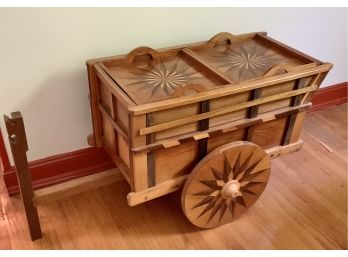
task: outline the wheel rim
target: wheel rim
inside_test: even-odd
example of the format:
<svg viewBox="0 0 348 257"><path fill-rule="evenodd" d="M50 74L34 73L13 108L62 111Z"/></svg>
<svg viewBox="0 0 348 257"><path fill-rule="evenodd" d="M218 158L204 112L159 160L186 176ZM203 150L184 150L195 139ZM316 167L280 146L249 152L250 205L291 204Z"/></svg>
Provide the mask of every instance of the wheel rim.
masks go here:
<svg viewBox="0 0 348 257"><path fill-rule="evenodd" d="M230 222L242 214L255 203L264 190L268 181L270 174L270 159L266 152L256 145L249 142L234 142L216 149L199 162L189 175L185 183L182 194L182 207L185 214L190 221L198 227L207 228L215 227Z"/></svg>

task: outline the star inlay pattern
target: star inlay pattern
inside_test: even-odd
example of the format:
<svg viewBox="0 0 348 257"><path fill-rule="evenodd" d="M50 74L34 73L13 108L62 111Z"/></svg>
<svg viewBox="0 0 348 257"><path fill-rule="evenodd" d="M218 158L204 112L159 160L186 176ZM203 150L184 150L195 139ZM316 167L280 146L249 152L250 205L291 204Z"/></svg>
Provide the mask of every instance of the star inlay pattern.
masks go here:
<svg viewBox="0 0 348 257"><path fill-rule="evenodd" d="M184 87L189 84L195 79L200 79L204 77L201 74L191 67L187 65L183 65L183 63L178 61L174 63L165 63L161 62L156 65L149 65L146 67L138 67L132 72L135 76L130 78L137 81L128 84L128 86L136 86L138 91L147 90L151 90L150 99L163 96L169 96L174 93L176 89L180 87Z"/></svg>
<svg viewBox="0 0 348 257"><path fill-rule="evenodd" d="M259 44L254 41L246 41L238 44L225 47L223 51L215 51L211 58L213 63L214 62L219 69L228 74L237 82L251 79L262 76L271 68L275 65L279 64L286 61L283 56L270 49L263 46Z"/></svg>
<svg viewBox="0 0 348 257"><path fill-rule="evenodd" d="M200 184L204 185L205 189L190 195L196 198L198 196L197 201L191 208L193 209L204 206L200 211L197 217L199 219L206 215L205 220L208 216L207 223L209 223L217 214L219 223L224 216L226 212L230 212L233 219L237 204L243 208L248 208L245 198L249 196L257 196L258 192L254 192L254 187L263 184L265 187L266 182L258 179L259 176L265 172L269 172L269 168L265 169L264 165L259 165L265 157L253 159L253 152L248 155L242 163L241 158L243 152L239 152L235 162L231 163L225 155L224 160L224 166L223 170L219 170L213 167L209 167L214 179L212 180L199 180ZM234 198L228 199L223 198L221 192L224 185L231 180L237 180L240 184L240 189L241 195Z"/></svg>

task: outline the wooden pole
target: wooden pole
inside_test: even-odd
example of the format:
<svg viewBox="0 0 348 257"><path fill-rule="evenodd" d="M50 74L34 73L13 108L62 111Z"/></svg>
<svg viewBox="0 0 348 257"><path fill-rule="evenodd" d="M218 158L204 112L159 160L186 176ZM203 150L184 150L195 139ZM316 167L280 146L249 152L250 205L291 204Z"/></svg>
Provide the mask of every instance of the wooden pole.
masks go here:
<svg viewBox="0 0 348 257"><path fill-rule="evenodd" d="M4 118L7 130L12 153L16 169L16 172L21 194L22 199L24 206L31 237L32 241L41 238L42 238L41 228L37 210L33 203L34 193L33 191L31 177L28 164L26 152L28 151L28 147L24 125L22 116L20 112L13 112L10 119L8 116L4 115Z"/></svg>

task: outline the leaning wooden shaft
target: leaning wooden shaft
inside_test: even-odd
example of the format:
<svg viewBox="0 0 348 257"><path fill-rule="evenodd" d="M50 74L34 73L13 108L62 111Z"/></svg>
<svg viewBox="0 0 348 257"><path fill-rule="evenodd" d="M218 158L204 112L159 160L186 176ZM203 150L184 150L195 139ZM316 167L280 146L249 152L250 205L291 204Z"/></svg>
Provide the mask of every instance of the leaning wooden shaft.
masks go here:
<svg viewBox="0 0 348 257"><path fill-rule="evenodd" d="M11 115L12 119L5 115L4 116L6 126L9 137L9 140L14 161L16 169L16 173L25 210L27 220L30 232L31 239L34 240L42 238L42 234L38 215L37 210L33 203L33 198L34 196L29 168L26 153L28 148L24 125L22 116L20 112L12 112Z"/></svg>

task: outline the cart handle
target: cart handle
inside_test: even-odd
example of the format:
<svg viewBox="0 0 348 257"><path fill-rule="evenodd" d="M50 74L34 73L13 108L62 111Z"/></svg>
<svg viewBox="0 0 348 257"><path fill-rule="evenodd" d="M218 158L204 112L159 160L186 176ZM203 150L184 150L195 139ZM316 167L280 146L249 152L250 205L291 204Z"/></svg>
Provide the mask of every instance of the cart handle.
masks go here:
<svg viewBox="0 0 348 257"><path fill-rule="evenodd" d="M207 42L213 46L211 47L215 47L218 42L223 41L223 40L228 41L229 44L235 43L235 42L239 41L239 38L236 36L228 32L220 32L211 38L211 39Z"/></svg>
<svg viewBox="0 0 348 257"><path fill-rule="evenodd" d="M133 49L131 52L129 52L125 60L128 64L132 64L137 56L148 55L150 55L153 61L153 62L157 63L159 61L160 57L160 53L153 49L149 47L143 46Z"/></svg>
<svg viewBox="0 0 348 257"><path fill-rule="evenodd" d="M277 75L284 74L288 72L289 66L289 65L285 63L281 63L281 64L274 65L274 66L267 70L267 71L263 76L265 77Z"/></svg>
<svg viewBox="0 0 348 257"><path fill-rule="evenodd" d="M177 97L185 95L196 94L201 92L205 90L205 87L201 85L195 84L189 84L185 85L185 84L183 85L174 91L171 95L171 97Z"/></svg>

